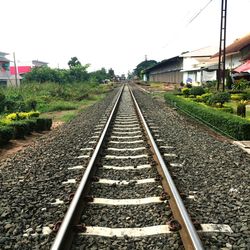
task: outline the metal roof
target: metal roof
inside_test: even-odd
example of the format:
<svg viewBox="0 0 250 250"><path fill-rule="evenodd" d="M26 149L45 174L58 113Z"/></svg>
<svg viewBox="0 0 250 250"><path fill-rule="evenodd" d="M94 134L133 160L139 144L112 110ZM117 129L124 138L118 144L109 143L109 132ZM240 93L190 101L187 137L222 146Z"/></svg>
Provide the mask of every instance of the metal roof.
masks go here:
<svg viewBox="0 0 250 250"><path fill-rule="evenodd" d="M206 47L205 47L195 50L181 54L180 57L210 57L215 54L218 50L219 49L213 46L208 46Z"/></svg>
<svg viewBox="0 0 250 250"><path fill-rule="evenodd" d="M174 57L167 59L164 60L151 67L146 69L145 72L149 72L150 71L161 67L168 64L169 63L176 60L181 59L182 61L181 57L177 56L175 57Z"/></svg>
<svg viewBox="0 0 250 250"><path fill-rule="evenodd" d="M4 57L0 56L0 62L10 62L10 60Z"/></svg>
<svg viewBox="0 0 250 250"><path fill-rule="evenodd" d="M249 33L243 37L236 39L233 43L226 47L226 52L227 56L229 54L240 52L239 51L246 47L250 45L250 33ZM215 57L219 56L219 52L214 55L211 57Z"/></svg>

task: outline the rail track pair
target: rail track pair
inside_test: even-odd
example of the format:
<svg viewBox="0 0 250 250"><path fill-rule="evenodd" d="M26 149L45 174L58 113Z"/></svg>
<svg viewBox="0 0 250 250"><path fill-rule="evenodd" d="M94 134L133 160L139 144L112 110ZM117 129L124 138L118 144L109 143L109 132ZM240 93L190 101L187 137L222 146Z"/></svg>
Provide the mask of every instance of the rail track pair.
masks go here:
<svg viewBox="0 0 250 250"><path fill-rule="evenodd" d="M185 249L203 249L200 239L184 206L182 200L172 179L168 170L167 165L164 161L137 102L130 86L126 84L121 87L116 97L115 103L106 123L102 127L100 124L101 132L98 137L98 141L91 155L88 165L57 234L54 242L51 248L53 250L66 249L70 249L76 237L76 231L81 232L84 242L84 237L90 237L94 236L105 237L139 237L162 234L168 234L172 231L177 231L181 234L182 243ZM158 218L153 224L147 226L142 222L138 223L135 215L129 213L129 209L133 207L132 211L138 211L141 217L146 216L143 220L147 221L146 215L139 211L140 206L147 207L147 204L154 204L165 207L162 211L166 211L171 208L171 213L167 212L168 216L161 213L160 219L160 223ZM106 222L100 224L107 226L94 225L90 218L96 216L90 213L94 210L101 220L107 216ZM116 208L124 206L127 211L125 221L121 214L121 210ZM113 221L108 217L112 210ZM134 225L133 227L121 226L124 225ZM94 177L98 174L98 178ZM85 223L84 227L81 223ZM88 225L88 222L93 225Z"/></svg>

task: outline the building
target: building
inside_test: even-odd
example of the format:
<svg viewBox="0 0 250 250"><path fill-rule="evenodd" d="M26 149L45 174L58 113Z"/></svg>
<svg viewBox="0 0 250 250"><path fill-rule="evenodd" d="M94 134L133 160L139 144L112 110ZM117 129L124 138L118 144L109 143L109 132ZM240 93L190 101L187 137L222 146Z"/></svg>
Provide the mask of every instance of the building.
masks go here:
<svg viewBox="0 0 250 250"><path fill-rule="evenodd" d="M15 68L15 66L10 66L10 71L11 77L14 77L16 73L16 68L17 70L17 75L19 79L22 79L27 73L31 72L32 68L37 67L49 66L48 65L48 63L46 62L35 60L31 60L33 61L23 62L18 62L19 65Z"/></svg>
<svg viewBox="0 0 250 250"><path fill-rule="evenodd" d="M205 70L204 71L200 65L201 65L209 60L212 55L214 55L217 50L215 47L209 46L207 47L206 47L189 52L181 53L183 54L179 57L183 57L183 71L182 69L183 75L183 83L187 83L188 82L190 83L199 85L200 83L208 81L214 78L214 75L216 78L216 73L214 73L214 71Z"/></svg>
<svg viewBox="0 0 250 250"><path fill-rule="evenodd" d="M241 73L243 75L245 75L238 71L241 70L240 66L243 65L247 66L250 59L250 33L248 33L248 34L240 38L236 39L233 43L226 47L226 53L225 68L231 72L235 72L234 77L240 77ZM219 58L219 54L218 52L215 54L208 60L206 62L199 65L203 70L213 72L214 75L212 80L216 80L217 78L218 62ZM247 73L248 68L243 67L246 71Z"/></svg>
<svg viewBox="0 0 250 250"><path fill-rule="evenodd" d="M0 86L7 86L8 82L10 78L10 69L9 71L10 65L10 60L5 57L9 54L8 53L2 52L0 52Z"/></svg>
<svg viewBox="0 0 250 250"><path fill-rule="evenodd" d="M181 83L183 80L183 72L181 72L183 68L183 57L177 56L162 61L151 67L145 70L144 73L146 77L143 78L147 80L147 81L154 82L175 83Z"/></svg>

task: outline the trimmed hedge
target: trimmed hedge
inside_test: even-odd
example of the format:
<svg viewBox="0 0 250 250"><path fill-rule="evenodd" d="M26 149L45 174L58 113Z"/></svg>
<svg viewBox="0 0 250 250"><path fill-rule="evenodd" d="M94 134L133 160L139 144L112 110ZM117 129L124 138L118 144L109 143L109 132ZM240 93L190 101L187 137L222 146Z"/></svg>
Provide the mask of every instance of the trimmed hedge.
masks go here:
<svg viewBox="0 0 250 250"><path fill-rule="evenodd" d="M27 122L25 121L14 121L16 122L12 122L9 126L11 126L13 128L14 132L13 138L16 139L24 139L25 135L27 135L31 133L30 128Z"/></svg>
<svg viewBox="0 0 250 250"><path fill-rule="evenodd" d="M36 122L37 122L35 131L36 130L37 132L46 130L50 130L50 129L52 125L52 119L48 118L37 118Z"/></svg>
<svg viewBox="0 0 250 250"><path fill-rule="evenodd" d="M29 134L34 131L41 132L41 131L50 130L50 129L52 125L52 119L46 118L39 118L35 119L28 119L16 121L14 121L7 125L3 124L0 124L0 145L2 145L6 144L9 140L14 139L24 139L26 135L30 135Z"/></svg>
<svg viewBox="0 0 250 250"><path fill-rule="evenodd" d="M5 144L10 140L12 139L14 132L13 128L12 128L9 126L4 126L0 125L0 145L4 145Z"/></svg>
<svg viewBox="0 0 250 250"><path fill-rule="evenodd" d="M185 100L184 98L167 93L165 97L166 102L172 105L174 105L188 113L189 113L198 118L213 126L224 133L230 136L239 140L250 140L250 122L240 117L211 108L201 104L190 101Z"/></svg>

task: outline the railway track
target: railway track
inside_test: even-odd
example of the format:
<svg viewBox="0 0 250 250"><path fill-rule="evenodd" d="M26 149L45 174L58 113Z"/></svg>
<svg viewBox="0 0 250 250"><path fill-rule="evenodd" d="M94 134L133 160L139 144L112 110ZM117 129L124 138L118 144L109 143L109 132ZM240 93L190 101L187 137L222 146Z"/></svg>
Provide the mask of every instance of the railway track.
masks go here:
<svg viewBox="0 0 250 250"><path fill-rule="evenodd" d="M104 246L113 249L203 249L200 239L188 215L164 161L143 116L132 92L126 84L117 95L117 99L106 124L95 126L96 132L100 132L98 136L98 142L94 150L90 148L83 148L81 158L89 156L84 152L92 151L91 157L78 188L74 196L64 219L60 227L55 240L51 248L52 250L63 249L108 249Z"/></svg>

